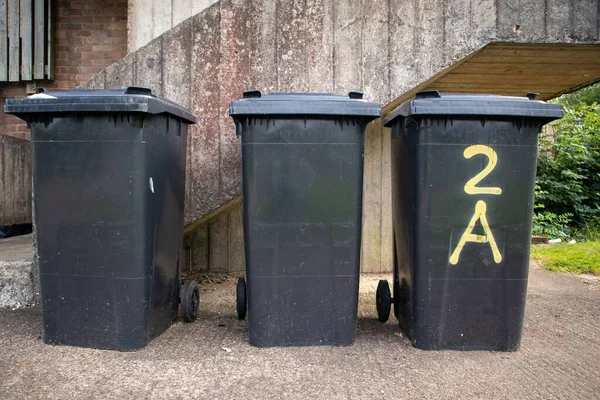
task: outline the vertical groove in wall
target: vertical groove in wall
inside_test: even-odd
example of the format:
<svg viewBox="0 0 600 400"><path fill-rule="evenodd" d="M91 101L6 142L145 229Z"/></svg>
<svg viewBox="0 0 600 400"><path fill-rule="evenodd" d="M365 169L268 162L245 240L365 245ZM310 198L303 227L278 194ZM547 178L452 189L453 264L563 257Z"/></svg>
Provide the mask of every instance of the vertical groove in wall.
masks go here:
<svg viewBox="0 0 600 400"><path fill-rule="evenodd" d="M544 0L544 16L545 14L544 21L544 33L545 37L548 37L549 33L548 32L548 16L549 18L548 11L548 0Z"/></svg>
<svg viewBox="0 0 600 400"><path fill-rule="evenodd" d="M335 91L336 83L336 75L335 71L336 63L336 44L335 46L336 40L336 0L332 0L332 25L333 29L332 42L332 65L333 91Z"/></svg>
<svg viewBox="0 0 600 400"><path fill-rule="evenodd" d="M155 32L155 27L156 29L155 22L155 0L143 0L146 1L150 1L151 3L151 25L150 30L151 34L151 38L157 36Z"/></svg>
<svg viewBox="0 0 600 400"><path fill-rule="evenodd" d="M448 52L446 47L447 45L446 40L447 42L446 35L446 27L447 13L446 15L448 4L448 0L443 0L441 6L442 4L442 46L443 52L442 57L444 61L444 63L448 62Z"/></svg>
<svg viewBox="0 0 600 400"><path fill-rule="evenodd" d="M303 50L304 56L304 91L310 91L310 88L308 87L309 77L309 72L311 63L308 59L308 55L307 46L304 46ZM306 11L307 7L307 2L304 0L304 4L303 23L304 24L303 29L304 34L306 35L307 29L307 15Z"/></svg>
<svg viewBox="0 0 600 400"><path fill-rule="evenodd" d="M569 26L570 28L569 33L569 37L571 37L571 39L574 35L573 28L574 30L574 14L573 10L574 6L574 2L577 0L570 0L569 3Z"/></svg>
<svg viewBox="0 0 600 400"><path fill-rule="evenodd" d="M364 35L364 27L365 19L363 13L364 8L363 4L365 0L361 0L359 4L359 11L361 28L360 31L360 65L359 69L360 73L360 92L364 92L365 88L364 69L364 45L363 41ZM367 0L365 1L371 1Z"/></svg>
<svg viewBox="0 0 600 400"><path fill-rule="evenodd" d="M384 130L382 126L380 132L381 137L380 146L380 163L381 167L380 172L381 177L380 194L380 198L381 206L379 222L380 235L380 262L378 268L378 273L382 273L383 265L383 246L384 226L383 224L384 216L388 210L384 210L383 207L384 204L383 197L386 191L385 190L384 174L383 172L385 167L384 162L385 153L383 136Z"/></svg>
<svg viewBox="0 0 600 400"><path fill-rule="evenodd" d="M275 39L275 60L276 82L276 86L277 91L280 91L279 64L279 37L277 28L279 23L278 22L278 15L279 1L275 0L275 27L274 31Z"/></svg>
<svg viewBox="0 0 600 400"><path fill-rule="evenodd" d="M206 247L207 251L206 252L206 266L207 266L206 270L209 271L211 270L211 233L212 229L211 228L212 222L208 222L206 227L207 231L207 236L206 243L207 241Z"/></svg>
<svg viewBox="0 0 600 400"><path fill-rule="evenodd" d="M413 45L411 51L411 53L414 60L417 56L416 53L418 50L418 45L421 33L419 28L416 26L419 20L420 12L420 8L422 5L421 0L414 0L417 2L417 6L415 7L414 16L414 21L413 28L414 32L413 37ZM420 76L420 69L421 71L420 65L421 61L415 63L416 76Z"/></svg>
<svg viewBox="0 0 600 400"><path fill-rule="evenodd" d="M473 21L474 17L473 4L473 0L470 0L469 3L469 32L473 32Z"/></svg>
<svg viewBox="0 0 600 400"><path fill-rule="evenodd" d="M164 68L160 68L160 78L159 83L161 96L164 92ZM164 61L164 40L161 36L160 41L160 47L161 63L165 62Z"/></svg>
<svg viewBox="0 0 600 400"><path fill-rule="evenodd" d="M496 32L494 36L496 37L498 36L499 22L499 14L500 16L499 8L499 4L500 0L495 0L495 7L496 11L495 22L495 28Z"/></svg>
<svg viewBox="0 0 600 400"><path fill-rule="evenodd" d="M193 71L192 64L194 49L194 41L195 29L197 28L195 19L192 19L190 25L191 25L189 34L190 36L190 47L189 54L187 58L186 62L188 62L189 68L188 67L190 83L189 86L187 102L188 106L187 108L190 109L192 108L192 102L193 96L192 94L193 90L193 86L191 82L194 78L192 75ZM189 138L191 134L192 130L188 128L188 144L189 142ZM191 4L191 0L189 3Z"/></svg>
<svg viewBox="0 0 600 400"><path fill-rule="evenodd" d="M388 85L385 102L391 100L392 94L392 88L391 90L392 85L391 62L392 55L391 48L391 21L392 17L391 12L391 1L395 0L387 0L387 16L388 14L387 23L387 63Z"/></svg>
<svg viewBox="0 0 600 400"><path fill-rule="evenodd" d="M218 93L219 105L221 104L222 96L222 72L223 74L222 67L221 57L222 49L221 37L222 31L222 2L219 0L218 9L219 40L218 62L218 66L219 70L218 77L219 82L218 87ZM217 123L218 137L218 161L219 169L222 164L221 143L221 136L223 133L221 127L221 123L219 122ZM222 193L223 189L222 177L220 171L218 177L218 181L219 193ZM210 246L208 252L210 255ZM210 236L210 230L209 232L209 238Z"/></svg>
<svg viewBox="0 0 600 400"><path fill-rule="evenodd" d="M547 24L548 6L548 0L544 0L544 16L543 20L544 28L544 36L547 37L548 35L548 31L547 27L548 23Z"/></svg>

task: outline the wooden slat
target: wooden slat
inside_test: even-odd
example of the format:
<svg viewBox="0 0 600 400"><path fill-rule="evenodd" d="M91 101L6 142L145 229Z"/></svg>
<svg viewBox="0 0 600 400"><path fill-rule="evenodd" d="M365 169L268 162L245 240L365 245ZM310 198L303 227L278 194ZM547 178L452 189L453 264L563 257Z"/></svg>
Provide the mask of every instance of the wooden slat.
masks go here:
<svg viewBox="0 0 600 400"><path fill-rule="evenodd" d="M388 128L382 128L381 136L382 140L382 146L381 169L382 173L381 182L381 272L388 272L393 270L393 226L392 203L391 170L391 130Z"/></svg>
<svg viewBox="0 0 600 400"><path fill-rule="evenodd" d="M32 80L33 75L32 74L33 65L32 52L33 35L32 26L32 1L21 0L20 4L21 20L21 80Z"/></svg>
<svg viewBox="0 0 600 400"><path fill-rule="evenodd" d="M229 223L229 213L222 213L224 214L219 214L213 219L211 219L209 226L209 270L212 272L227 272L229 269L229 254L230 250L229 233L230 228Z"/></svg>
<svg viewBox="0 0 600 400"><path fill-rule="evenodd" d="M458 69L447 75L470 75L475 74L498 75L508 75L537 76L555 73L559 71L561 76L572 76L579 75L583 76L590 75L594 75L600 73L600 64L590 65L580 64L575 67L570 64L554 64L550 65L538 64L533 68L527 65L523 65L520 63L502 63L492 64L466 63Z"/></svg>
<svg viewBox="0 0 600 400"><path fill-rule="evenodd" d="M578 57L568 58L562 57L542 56L536 57L538 56L509 56L491 55L483 54L472 61L472 63L486 63L490 64L499 63L505 63L509 62L532 66L538 64L542 64L546 65L551 64L572 64L596 65L600 64L600 52L597 56L589 53L587 57Z"/></svg>
<svg viewBox="0 0 600 400"><path fill-rule="evenodd" d="M382 120L378 119L368 124L365 133L364 158L363 199L362 230L361 253L361 272L366 273L381 273L381 180L382 176L381 167L382 167L381 160L382 148L381 144L382 128Z"/></svg>
<svg viewBox="0 0 600 400"><path fill-rule="evenodd" d="M9 49L9 81L20 81L20 68L19 61L20 57L19 32L20 25L19 20L19 0L9 0L8 9Z"/></svg>
<svg viewBox="0 0 600 400"><path fill-rule="evenodd" d="M45 6L45 0L35 0L35 25L34 32L35 30L34 41L34 79L44 79L45 75Z"/></svg>
<svg viewBox="0 0 600 400"><path fill-rule="evenodd" d="M599 56L600 45L577 45L561 47L556 47L550 48L543 45L539 45L535 47L526 46L528 47L515 46L513 47L503 47L493 46L485 49L481 55L515 57L540 57L563 58L569 59L574 58L585 58L592 55Z"/></svg>
<svg viewBox="0 0 600 400"><path fill-rule="evenodd" d="M577 44L557 43L524 43L502 42L495 43L491 43L484 48L489 50L494 49L515 50L513 49L528 50L526 49L533 50L537 49L550 50L562 50L566 51L573 50L587 50L597 48L599 44L583 44L575 43ZM558 0L563 1L565 0Z"/></svg>
<svg viewBox="0 0 600 400"><path fill-rule="evenodd" d="M474 83L495 84L542 84L559 85L561 86L575 84L589 80L589 77L578 76L565 76L556 72L551 75L546 75L542 73L537 73L537 75L528 75L526 76L517 74L509 76L505 75L470 74L449 74L439 79L437 82L443 84L461 84L466 83L470 84Z"/></svg>
<svg viewBox="0 0 600 400"><path fill-rule="evenodd" d="M52 60L53 56L54 42L52 32L52 11L53 13L52 4L52 0L47 0L47 10L48 8L46 21L47 31L47 47L46 74L49 80L53 79L53 62Z"/></svg>
<svg viewBox="0 0 600 400"><path fill-rule="evenodd" d="M494 83L466 83L452 84L436 82L434 85L438 90L445 92L452 92L460 89L463 90L477 89L488 90L509 90L526 91L524 92L531 91L558 92L562 90L566 87L578 86L580 84L569 84L571 85L557 84L553 85L549 84L538 84L522 82L522 83L517 82L504 84Z"/></svg>
<svg viewBox="0 0 600 400"><path fill-rule="evenodd" d="M8 35L7 24L8 20L7 15L7 0L0 0L0 81L6 81L8 78Z"/></svg>
<svg viewBox="0 0 600 400"><path fill-rule="evenodd" d="M515 89L498 89L486 88L484 89L480 88L456 88L451 91L454 93L462 93L485 94L494 94L512 96L524 96L524 92L523 88ZM541 100L556 97L557 93L555 92L538 92L541 94L536 98ZM439 88L435 84L420 90L438 90ZM449 91L441 89L442 92L447 92ZM410 97L414 97L414 95Z"/></svg>
<svg viewBox="0 0 600 400"><path fill-rule="evenodd" d="M218 215L225 212L238 205L242 203L242 197L238 196L229 202L206 214L192 223L188 225L184 228L184 236L190 235L196 230L204 224Z"/></svg>

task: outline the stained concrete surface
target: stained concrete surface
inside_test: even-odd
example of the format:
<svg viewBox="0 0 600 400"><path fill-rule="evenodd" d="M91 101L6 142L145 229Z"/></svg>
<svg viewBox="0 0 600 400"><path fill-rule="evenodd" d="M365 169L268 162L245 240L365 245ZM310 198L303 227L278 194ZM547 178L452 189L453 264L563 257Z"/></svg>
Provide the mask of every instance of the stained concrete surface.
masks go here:
<svg viewBox="0 0 600 400"><path fill-rule="evenodd" d="M32 258L32 234L2 239L0 239L0 307L19 308L31 305L34 301L34 270Z"/></svg>
<svg viewBox="0 0 600 400"><path fill-rule="evenodd" d="M0 262L8 262L31 261L32 257L32 243L33 241L32 234L28 234L4 239L0 239Z"/></svg>
<svg viewBox="0 0 600 400"><path fill-rule="evenodd" d="M517 353L439 351L425 352L414 348L400 335L393 317L384 325L375 320L374 293L378 276L362 276L361 297L356 342L353 347L253 348L247 342L247 322L236 320L234 304L235 279L231 278L222 283L204 283L202 289L202 310L198 321L192 324L179 322L141 351L129 353L43 345L41 338L40 309L0 310L0 399L53 398L202 399L278 399L283 398L316 399L537 399L593 399L600 393L600 286L597 280L583 277L554 274L532 266L522 346Z"/></svg>

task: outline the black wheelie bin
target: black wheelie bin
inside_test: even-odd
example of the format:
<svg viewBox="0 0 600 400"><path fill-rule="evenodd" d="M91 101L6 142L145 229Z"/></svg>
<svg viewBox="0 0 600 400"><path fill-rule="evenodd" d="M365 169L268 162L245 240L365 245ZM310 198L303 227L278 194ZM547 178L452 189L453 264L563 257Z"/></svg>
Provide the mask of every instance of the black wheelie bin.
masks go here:
<svg viewBox="0 0 600 400"><path fill-rule="evenodd" d="M562 106L535 100L535 94L531 93L524 97L510 97L490 95L457 95L430 91L417 94L415 98L401 105L384 120L384 124L392 128L392 181L394 240L394 258L393 307L401 328L410 338L414 346L423 349L488 350L511 351L519 348L523 323L528 275L538 136L543 125L563 116ZM380 281L377 293L377 307L380 320L387 320L390 310L390 293L387 281Z"/></svg>
<svg viewBox="0 0 600 400"><path fill-rule="evenodd" d="M238 281L237 304L239 318L243 319L248 311L250 344L258 346L349 345L354 341L358 299L361 228L364 131L367 123L380 116L380 106L363 100L361 93L353 92L347 96L307 93L275 93L263 96L257 90L244 93L243 99L230 103L230 112L242 141L244 226L247 287L243 277Z"/></svg>
<svg viewBox="0 0 600 400"><path fill-rule="evenodd" d="M198 306L198 286L190 280L180 288L180 256L182 247L187 125L195 123L195 117L181 106L153 95L149 89L130 87L123 90L74 90L63 92L42 92L22 100L7 100L5 112L23 118L31 128L33 152L34 217L36 226L44 334L45 343L127 351L144 347L149 340L166 330L177 316L180 295L183 318L187 321L195 320Z"/></svg>

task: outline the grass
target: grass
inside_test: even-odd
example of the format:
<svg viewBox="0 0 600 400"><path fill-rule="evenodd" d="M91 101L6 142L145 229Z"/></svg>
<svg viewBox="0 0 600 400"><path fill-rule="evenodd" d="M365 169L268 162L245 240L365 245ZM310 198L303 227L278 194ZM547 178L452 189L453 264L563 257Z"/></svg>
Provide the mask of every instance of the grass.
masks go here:
<svg viewBox="0 0 600 400"><path fill-rule="evenodd" d="M539 262L542 268L552 271L579 274L589 274L600 275L600 241L589 241L570 245L568 244L542 245L533 245L531 249L531 259Z"/></svg>
<svg viewBox="0 0 600 400"><path fill-rule="evenodd" d="M581 228L574 229L570 236L580 241L600 241L600 226L599 222L594 224L588 224Z"/></svg>

